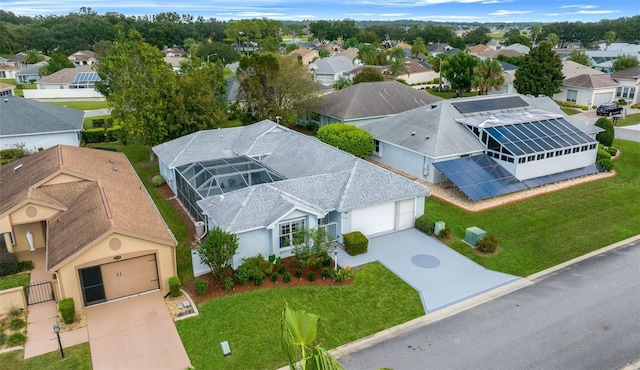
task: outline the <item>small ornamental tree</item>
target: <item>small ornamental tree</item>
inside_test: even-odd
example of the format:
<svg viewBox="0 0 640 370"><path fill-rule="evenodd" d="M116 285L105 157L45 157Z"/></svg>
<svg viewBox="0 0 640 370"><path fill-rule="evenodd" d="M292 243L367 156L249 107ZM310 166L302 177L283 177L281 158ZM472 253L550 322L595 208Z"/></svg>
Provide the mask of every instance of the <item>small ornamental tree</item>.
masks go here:
<svg viewBox="0 0 640 370"><path fill-rule="evenodd" d="M353 85L363 82L377 82L384 81L385 77L379 69L374 67L364 67L353 79Z"/></svg>
<svg viewBox="0 0 640 370"><path fill-rule="evenodd" d="M308 266L316 264L321 261L327 255L333 241L330 238L329 234L325 228L317 228L311 229L303 228L295 233L293 242L294 246L292 251L295 256L295 260L304 268Z"/></svg>
<svg viewBox="0 0 640 370"><path fill-rule="evenodd" d="M210 230L207 236L202 242L198 250L202 262L211 268L212 274L219 280L231 268L232 258L235 254L239 246L238 238L235 234L226 232L218 227Z"/></svg>
<svg viewBox="0 0 640 370"><path fill-rule="evenodd" d="M373 137L367 132L355 126L341 123L327 125L319 129L316 137L323 142L359 157L364 157L373 153L374 147Z"/></svg>
<svg viewBox="0 0 640 370"><path fill-rule="evenodd" d="M615 134L614 128L612 123L610 119L605 118L601 118L596 121L595 126L599 127L604 129L605 131L601 132L596 135L596 140L603 145L607 147L611 146L614 140Z"/></svg>

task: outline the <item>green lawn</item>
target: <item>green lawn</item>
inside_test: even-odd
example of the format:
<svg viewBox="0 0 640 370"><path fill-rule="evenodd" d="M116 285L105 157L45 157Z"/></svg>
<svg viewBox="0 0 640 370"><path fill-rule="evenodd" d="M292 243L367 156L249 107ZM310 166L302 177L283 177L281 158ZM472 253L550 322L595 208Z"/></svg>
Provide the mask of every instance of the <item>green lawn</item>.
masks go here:
<svg viewBox="0 0 640 370"><path fill-rule="evenodd" d="M22 97L24 96L23 91L25 89L35 89L37 88L35 84L16 84L16 83L15 79L0 79L0 83L1 82L16 86L14 90L15 97L16 96Z"/></svg>
<svg viewBox="0 0 640 370"><path fill-rule="evenodd" d="M62 106L73 109L80 110L91 110L109 108L107 101L64 101L62 102L48 102L51 104Z"/></svg>
<svg viewBox="0 0 640 370"><path fill-rule="evenodd" d="M634 113L636 114L631 114L626 117L626 118L618 120L616 124L616 126L626 126L640 124L640 113Z"/></svg>
<svg viewBox="0 0 640 370"><path fill-rule="evenodd" d="M638 204L640 197L640 144L626 141L617 141L613 144L622 151L622 156L614 162L614 169L618 172L617 176L588 183L480 212L468 212L432 197L425 202L425 212L433 221L442 220L451 228L455 235L450 247L488 268L499 271L520 276L526 276L640 233L640 208ZM465 229L471 226L477 226L496 236L503 251L495 256L484 257L474 254L469 246L462 242Z"/></svg>
<svg viewBox="0 0 640 370"><path fill-rule="evenodd" d="M0 279L0 290L8 289L20 286L26 287L29 285L30 273L24 273L22 274L18 274L2 277Z"/></svg>
<svg viewBox="0 0 640 370"><path fill-rule="evenodd" d="M560 108L565 114L570 115L574 115L580 113L582 113L582 111L577 109L572 108L560 107Z"/></svg>
<svg viewBox="0 0 640 370"><path fill-rule="evenodd" d="M92 366L89 347L89 343L84 343L64 349L65 358L62 359L59 351L52 352L25 360L23 350L16 351L0 354L0 368L4 370L31 370L35 369L60 370L74 369L75 370L85 369L90 370Z"/></svg>
<svg viewBox="0 0 640 370"><path fill-rule="evenodd" d="M419 293L379 263L372 263L363 267L356 275L355 281L349 286L311 287L287 287L259 290L214 299L199 306L200 316L176 322L177 328L193 366L198 369L272 369L285 365L286 359L279 342L280 332L279 320L286 302L320 316L318 339L323 348L330 349L361 338L420 316L424 314ZM226 358L221 353L219 343L227 340L233 355Z"/></svg>
<svg viewBox="0 0 640 370"><path fill-rule="evenodd" d="M190 249L191 245L189 230L175 210L152 184L151 181L152 177L159 174L159 170L157 162L149 163L149 149L145 145L139 144L135 144L123 145L119 143L99 143L91 146L115 148L126 155L146 187L160 212L162 216L174 234L178 242L176 253L178 275L182 283L194 280Z"/></svg>

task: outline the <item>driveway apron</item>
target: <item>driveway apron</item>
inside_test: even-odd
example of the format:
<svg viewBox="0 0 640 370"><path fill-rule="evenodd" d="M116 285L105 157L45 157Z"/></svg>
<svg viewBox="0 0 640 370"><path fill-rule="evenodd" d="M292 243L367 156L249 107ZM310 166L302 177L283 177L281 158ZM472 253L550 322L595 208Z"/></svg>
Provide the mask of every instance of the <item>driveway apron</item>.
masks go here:
<svg viewBox="0 0 640 370"><path fill-rule="evenodd" d="M357 256L350 256L340 249L338 256L338 263L342 266L356 266L373 261L378 261L389 269L419 292L426 313L432 312L450 305L483 293L519 279L519 277L489 270L465 257L437 240L415 229L410 229L402 231L371 238L369 242L368 253Z"/></svg>
<svg viewBox="0 0 640 370"><path fill-rule="evenodd" d="M86 314L93 369L183 369L191 367L190 362L162 296L160 292L154 292L86 308Z"/></svg>

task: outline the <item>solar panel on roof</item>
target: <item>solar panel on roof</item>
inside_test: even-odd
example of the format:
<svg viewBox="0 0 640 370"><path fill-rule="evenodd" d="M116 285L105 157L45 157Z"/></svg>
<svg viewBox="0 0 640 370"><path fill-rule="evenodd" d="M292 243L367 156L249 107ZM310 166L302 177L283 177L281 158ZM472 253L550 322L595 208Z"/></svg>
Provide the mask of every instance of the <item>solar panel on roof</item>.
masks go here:
<svg viewBox="0 0 640 370"><path fill-rule="evenodd" d="M74 79L74 84L85 84L93 82L99 81L100 79L97 72L80 72L78 73L77 73Z"/></svg>
<svg viewBox="0 0 640 370"><path fill-rule="evenodd" d="M513 96L509 97L505 97L492 99L478 100L464 101L452 103L452 104L459 112L463 114L497 110L525 107L528 105L523 99L517 96Z"/></svg>

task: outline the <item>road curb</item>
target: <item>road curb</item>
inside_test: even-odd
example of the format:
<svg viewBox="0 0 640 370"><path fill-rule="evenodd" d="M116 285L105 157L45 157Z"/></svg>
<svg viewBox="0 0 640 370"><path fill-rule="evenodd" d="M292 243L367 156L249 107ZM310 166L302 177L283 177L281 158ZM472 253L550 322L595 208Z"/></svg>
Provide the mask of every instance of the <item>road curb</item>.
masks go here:
<svg viewBox="0 0 640 370"><path fill-rule="evenodd" d="M623 245L640 239L640 234L578 257L537 273L528 276L463 301L419 317L409 321L384 330L363 338L343 345L329 351L335 358L340 358L361 350L368 348L385 340L407 333L412 330L422 327L465 311L479 305L516 291L533 284L538 281L550 276L567 267L580 262L606 253L619 248ZM628 365L622 369L627 370L640 368L640 359L636 363ZM278 370L285 370L289 367L283 367Z"/></svg>

